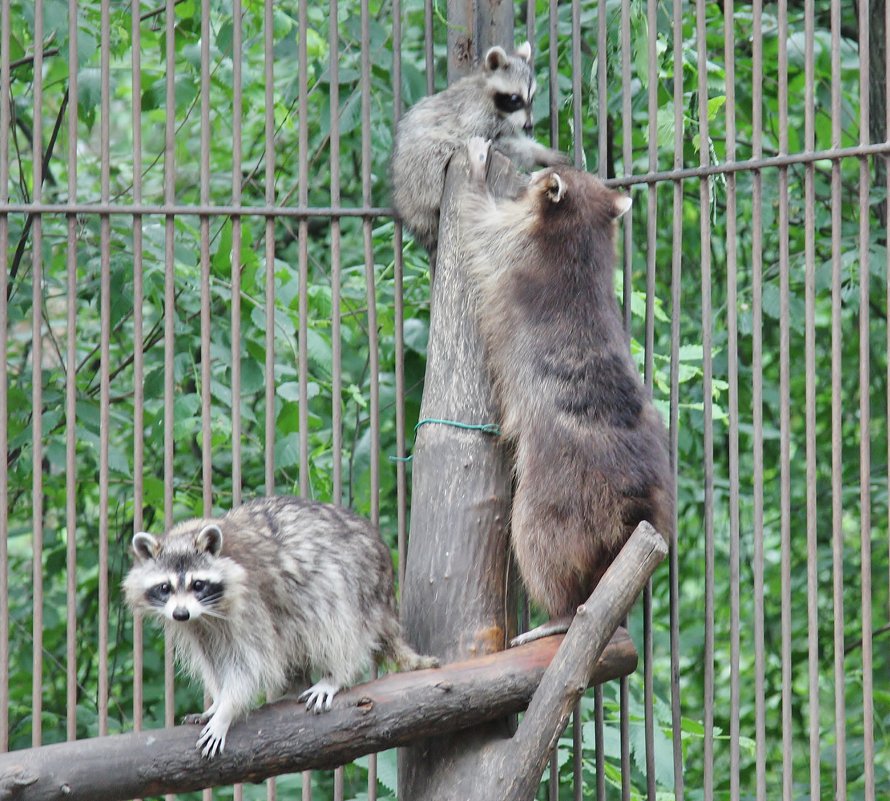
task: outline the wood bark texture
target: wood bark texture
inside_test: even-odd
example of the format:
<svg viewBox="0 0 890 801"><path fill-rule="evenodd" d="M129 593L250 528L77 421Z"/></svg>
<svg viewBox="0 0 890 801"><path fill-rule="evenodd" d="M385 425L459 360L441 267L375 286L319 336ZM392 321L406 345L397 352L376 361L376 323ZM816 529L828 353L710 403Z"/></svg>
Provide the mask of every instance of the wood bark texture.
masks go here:
<svg viewBox="0 0 890 801"><path fill-rule="evenodd" d="M332 768L363 755L510 715L526 707L563 637L553 637L518 648L434 670L393 674L337 695L332 711L319 715L307 713L301 703L289 700L263 707L230 728L224 753L213 760L204 760L194 748L200 726L182 726L52 745L0 755L0 799L14 801L112 801L182 792L245 781L258 782L272 776L305 770ZM638 655L625 631L620 630L598 663L591 680L598 683L633 671Z"/></svg>
<svg viewBox="0 0 890 801"><path fill-rule="evenodd" d="M419 427L414 447L411 524L401 605L403 625L408 639L419 652L436 655L444 662L492 653L504 648L512 633L515 605L510 590L508 529L512 478L509 454L505 443L497 436L434 422ZM457 220L458 199L467 179L466 155L461 152L451 162L443 195L435 280L431 292L431 319L425 383L420 418L455 421L468 424L496 423L498 418L477 327L469 281L465 273ZM445 736L416 744L399 755L399 798L405 801L445 800L462 797L453 780L458 762L473 761L481 743L510 735L506 720L455 737ZM494 192L516 192L520 181L508 159L493 153L488 180Z"/></svg>

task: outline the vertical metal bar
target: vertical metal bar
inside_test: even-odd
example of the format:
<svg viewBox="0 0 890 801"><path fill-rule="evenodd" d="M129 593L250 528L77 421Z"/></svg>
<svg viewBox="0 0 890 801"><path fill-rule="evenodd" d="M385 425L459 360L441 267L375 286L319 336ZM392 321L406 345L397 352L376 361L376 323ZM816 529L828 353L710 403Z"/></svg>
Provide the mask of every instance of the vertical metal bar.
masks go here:
<svg viewBox="0 0 890 801"><path fill-rule="evenodd" d="M710 226L710 186L707 178L700 180L700 237L703 373L704 473L705 565L704 704L704 758L703 773L705 801L714 801L714 583L715 559L713 500L714 486L712 383L712 324ZM706 3L702 0L696 0L697 26L696 32L699 72L698 76L700 152L700 166L706 166L710 163L709 150Z"/></svg>
<svg viewBox="0 0 890 801"><path fill-rule="evenodd" d="M580 169L585 163L583 145L582 116L583 98L581 62L581 34L580 11L580 0L572 0L571 10L572 26L572 36L571 40L572 54L573 120L573 153L575 166Z"/></svg>
<svg viewBox="0 0 890 801"><path fill-rule="evenodd" d="M267 216L265 226L265 250L266 272L265 297L266 323L265 342L265 495L275 495L275 293L275 217ZM275 156L274 77L274 12L272 0L265 0L264 7L265 148L265 204L270 207L275 204L275 180L276 160ZM268 781L270 801L274 796L275 778ZM330 23L336 25L335 19Z"/></svg>
<svg viewBox="0 0 890 801"><path fill-rule="evenodd" d="M729 784L731 801L740 799L740 611L740 519L739 422L738 295L737 255L736 247L737 231L736 219L737 213L736 174L730 173L726 178L726 243L728 358L729 473L730 517L729 567L730 577L730 750ZM736 160L734 0L726 0L723 8L724 28L726 151L726 160L732 162Z"/></svg>
<svg viewBox="0 0 890 801"><path fill-rule="evenodd" d="M558 76L558 2L551 2L549 10L549 38L548 43L549 65L548 79L549 93L550 137L550 147L559 149L559 124L558 109L559 99Z"/></svg>
<svg viewBox="0 0 890 801"><path fill-rule="evenodd" d="M764 468L763 445L763 375L762 282L763 272L762 215L763 190L761 171L753 173L752 228L752 349L753 457L753 540L754 544L753 567L754 589L753 610L755 688L755 777L757 801L766 801L766 746L764 564ZM763 70L762 0L754 0L753 23L752 155L754 159L762 158L762 127L763 103L762 92Z"/></svg>
<svg viewBox="0 0 890 801"><path fill-rule="evenodd" d="M32 746L39 746L42 741L43 631L43 498L42 361L43 326L42 299L43 267L42 250L42 216L35 213L32 228L32 430L32 582L33 587L32 670ZM43 168L43 128L42 124L43 104L43 0L36 0L34 7L34 63L32 145L33 191L32 196L35 204L42 200ZM100 648L100 664L105 651Z"/></svg>
<svg viewBox="0 0 890 801"><path fill-rule="evenodd" d="M402 227L400 221L394 220L394 258L395 370L396 418L396 449L398 458L396 462L398 581L400 589L404 581L407 541L407 484L406 465L404 461L406 444L405 419L405 375L403 274L404 268L402 246ZM401 26L402 22L401 0L393 0L392 12L393 18L393 83L393 121L394 131L400 117L402 107L401 84Z"/></svg>
<svg viewBox="0 0 890 801"><path fill-rule="evenodd" d="M597 33L597 115L598 137L598 176L604 180L608 177L608 127L607 80L607 31L606 2L598 2L597 15L598 22ZM603 698L601 684L594 687L594 723L596 786L596 801L605 801L605 744Z"/></svg>
<svg viewBox="0 0 890 801"><path fill-rule="evenodd" d="M656 793L655 766L654 676L653 671L654 653L652 619L652 579L645 586L643 596L644 666L644 722L647 799L654 801ZM645 349L644 375L645 385L651 394L653 387L654 357L654 316L657 238L656 234L657 216L657 184L652 183L647 186L647 219ZM658 141L657 122L658 100L657 46L657 3L653 0L647 1L648 48L648 74L646 78L648 90L648 166L650 171L655 172L658 166Z"/></svg>
<svg viewBox="0 0 890 801"><path fill-rule="evenodd" d="M374 260L372 242L372 220L367 217L363 219L364 260L366 284L370 390L369 412L370 416L370 463L371 497L370 519L375 526L379 524L379 457L380 435L379 406L379 361ZM372 206L371 168L370 64L370 13L368 0L361 0L361 109L362 131L361 159L362 175L362 200L365 207ZM377 801L377 754L370 754L368 761L368 801ZM376 669L372 669L372 676L376 676Z"/></svg>
<svg viewBox="0 0 890 801"><path fill-rule="evenodd" d="M110 387L111 284L110 257L110 215L100 215L100 427L99 504L99 650L98 697L99 736L105 736L108 730L109 680L108 657L109 627L109 496ZM100 194L103 205L110 200L110 68L111 54L110 31L110 1L103 0L101 7L100 132L101 163Z"/></svg>
<svg viewBox="0 0 890 801"><path fill-rule="evenodd" d="M0 459L0 751L7 752L9 745L9 596L8 549L8 468L6 459ZM9 172L10 88L10 0L0 0L0 210L8 203ZM8 338L8 251L9 239L8 216L3 210L0 214L0 346L4 355L0 362L0 453L8 453L8 371L6 358Z"/></svg>
<svg viewBox="0 0 890 801"><path fill-rule="evenodd" d="M202 462L202 486L203 514L209 517L212 513L211 399L210 387L211 381L210 302L210 218L203 214L199 220L200 242L200 291L201 297L200 314L201 394L202 442L201 446ZM200 195L202 207L209 205L210 199L210 49L210 0L201 0L200 89L200 109L201 117L200 140Z"/></svg>
<svg viewBox="0 0 890 801"><path fill-rule="evenodd" d="M528 0L526 4L526 38L531 43L533 55L537 52L536 41L536 5L535 0Z"/></svg>
<svg viewBox="0 0 890 801"><path fill-rule="evenodd" d="M598 139L598 163L597 174L603 180L608 178L608 126L607 81L607 19L606 14L607 8L605 2L598 2L597 13L597 113Z"/></svg>
<svg viewBox="0 0 890 801"><path fill-rule="evenodd" d="M788 175L787 168L779 168L779 258L780 280L780 453L781 555L781 620L783 787L783 798L788 801L793 797L792 712L793 707L792 688L791 612L790 495L790 374L789 351L790 343L789 320L789 262ZM788 61L787 57L788 19L787 0L779 0L778 17L779 32L778 45L779 86L778 91L779 119L779 153L788 153Z"/></svg>
<svg viewBox="0 0 890 801"><path fill-rule="evenodd" d="M203 516L212 516L211 391L211 351L210 328L211 324L210 263L210 217L202 214L199 219L200 251L200 316L201 404L202 435L201 442ZM201 0L200 85L200 162L199 177L201 205L206 207L210 201L210 104L209 97L210 75L210 0ZM201 796L205 801L212 801L212 790L206 788ZM208 694L205 688L205 704Z"/></svg>
<svg viewBox="0 0 890 801"><path fill-rule="evenodd" d="M175 393L174 378L175 313L174 218L168 214L165 218L165 241L164 318L164 524L165 530L172 525L173 504L174 439L173 434ZM164 199L167 204L173 204L175 192L175 0L166 0L165 12L166 16L165 40L166 54L165 145L164 166ZM175 713L173 649L169 636L165 641L165 726L173 726Z"/></svg>
<svg viewBox="0 0 890 801"><path fill-rule="evenodd" d="M299 430L300 442L299 483L300 493L304 498L309 494L308 437L308 287L308 222L304 219L298 222L299 322L298 332ZM307 0L300 0L298 8L298 110L299 144L298 167L298 203L308 206L308 60L307 51L308 17ZM336 82L337 89L331 100L332 144L335 136L334 116L338 111L333 98L339 102L339 75L335 69L332 73L331 88L333 92ZM302 801L312 801L312 771L304 771L302 775ZM330 24L333 30L337 25L336 7L332 5ZM334 407L339 410L339 389L336 385L338 374L335 380ZM339 168L338 164L336 193L339 198ZM332 163L332 198L334 191L334 168ZM335 493L340 470L336 470ZM336 59L338 54L332 49L331 58ZM339 328L335 338L339 349ZM338 235L338 265L339 269L339 239ZM338 323L340 314L334 313ZM339 147L339 129L336 134ZM339 292L339 276L336 287ZM338 778L338 783L342 783L342 778Z"/></svg>
<svg viewBox="0 0 890 801"><path fill-rule="evenodd" d="M232 506L240 505L242 492L241 439L242 435L241 406L241 270L242 217L237 215L232 217L231 312L231 344L232 349L231 368L232 412ZM243 39L242 0L232 0L233 28L233 60L232 81L233 85L232 202L235 207L241 206L242 136L243 89L242 80L242 43Z"/></svg>
<svg viewBox="0 0 890 801"><path fill-rule="evenodd" d="M632 139L630 4L622 1L621 8L620 33L621 42L622 110L622 170L624 177L633 174ZM620 751L622 794L623 801L629 801L631 789L630 736L629 722L630 716L629 687L627 678L623 677L619 680L620 732ZM625 329L630 335L631 323L632 248L633 244L632 221L633 209L624 215L622 228L623 238L622 258L623 262L623 304Z"/></svg>
<svg viewBox="0 0 890 801"><path fill-rule="evenodd" d="M581 51L580 0L572 0L571 9L571 28L572 99L573 117L572 134L574 165L580 169L584 163L582 119L583 93L581 79ZM572 717L573 725L573 788L576 801L581 801L583 789L582 767L583 745L583 733L580 701L575 706ZM556 75L552 75L550 80L556 80Z"/></svg>
<svg viewBox="0 0 890 801"><path fill-rule="evenodd" d="M241 459L242 453L241 388L241 280L242 216L232 216L232 248L231 281L232 285L231 330L232 462L232 507L242 504L242 470ZM233 28L232 44L233 52L232 87L233 92L232 161L232 205L240 208L242 197L242 122L243 100L242 65L243 31L242 0L232 0ZM243 794L243 786L237 783L233 789L233 801L241 801Z"/></svg>
<svg viewBox="0 0 890 801"><path fill-rule="evenodd" d="M299 362L299 374L300 494L305 497L309 495L309 438L308 413L308 219L302 218L298 224L299 318L298 343ZM299 8L298 71L298 114L299 138L298 178L299 182L298 201L302 206L308 205L308 60L307 50L308 20L307 0L300 0Z"/></svg>
<svg viewBox="0 0 890 801"><path fill-rule="evenodd" d="M683 182L677 179L673 182L672 215L671 304L670 420L669 425L673 486L677 487L679 438L679 361L683 244ZM670 583L670 663L672 742L674 774L674 793L676 801L684 801L681 700L680 695L680 646L679 609L680 605L678 539L678 514L675 507L674 518L674 534L669 553ZM684 140L683 27L683 4L674 2L673 29L673 51L674 147L673 166L676 171L683 167Z"/></svg>
<svg viewBox="0 0 890 801"><path fill-rule="evenodd" d="M141 215L133 215L134 331L133 335L134 357L133 365L134 407L134 433L133 526L134 534L143 529L144 409L143 276L143 244ZM141 41L140 22L141 0L135 0L131 10L132 114L133 159L133 204L142 204L142 177L141 94ZM133 701L134 730L141 731L143 716L143 616L136 614L133 619L134 694ZM76 117L75 107L69 107L69 112ZM74 216L70 215L70 225L74 224ZM72 99L77 96L71 89ZM69 282L76 278L69 275ZM76 141L69 146L76 147Z"/></svg>
<svg viewBox="0 0 890 801"><path fill-rule="evenodd" d="M875 774L872 617L871 558L871 518L870 375L870 328L869 321L870 283L870 166L868 157L861 157L859 165L859 266L860 271L859 314L859 395L860 453L860 524L861 602L863 694L864 785L865 799L875 799ZM869 83L870 59L869 0L859 0L859 44L860 144L867 145L870 141L870 106Z"/></svg>
<svg viewBox="0 0 890 801"><path fill-rule="evenodd" d="M66 309L67 313L66 332L66 398L65 402L66 414L66 738L73 741L76 737L77 679L77 534L76 400L77 346L76 331L77 285L77 216L70 213L67 217L67 246L66 263L67 285ZM67 162L69 203L76 203L77 197L78 87L77 83L78 63L78 17L77 0L69 0L68 10L69 64L68 99L68 143Z"/></svg>
<svg viewBox="0 0 890 801"><path fill-rule="evenodd" d="M342 399L341 344L341 218L333 218L331 222L331 279L332 301L331 321L332 353L332 429L333 501L339 504L343 502L342 471ZM338 0L330 0L330 97L330 145L331 205L336 208L340 206L340 124Z"/></svg>
<svg viewBox="0 0 890 801"><path fill-rule="evenodd" d="M434 23L433 0L424 0L424 46L427 84L427 94L432 95L435 91L435 71L434 48Z"/></svg>
<svg viewBox="0 0 890 801"><path fill-rule="evenodd" d="M842 367L843 352L842 313L842 268L841 163L833 160L831 178L831 203L832 321L831 325L832 445L832 541L834 674L835 750L836 769L835 792L837 801L846 801L847 792L846 771L846 725L844 637L844 562L843 497L843 464ZM839 148L841 144L841 0L833 0L831 8L831 74L832 148Z"/></svg>
<svg viewBox="0 0 890 801"><path fill-rule="evenodd" d="M806 486L807 580L807 622L808 644L810 784L811 799L820 796L820 762L819 665L818 595L819 591L817 525L816 407L815 284L815 174L814 163L805 164L804 182L805 274L805 322ZM814 50L814 15L813 0L805 0L805 120L804 129L805 149L811 152L815 147L814 113L815 99Z"/></svg>

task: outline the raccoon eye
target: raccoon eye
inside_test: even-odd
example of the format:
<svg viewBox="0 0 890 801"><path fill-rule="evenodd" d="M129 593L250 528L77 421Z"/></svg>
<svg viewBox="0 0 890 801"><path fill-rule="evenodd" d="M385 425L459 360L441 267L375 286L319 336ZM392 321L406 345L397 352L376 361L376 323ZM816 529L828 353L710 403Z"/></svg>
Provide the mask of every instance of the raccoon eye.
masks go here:
<svg viewBox="0 0 890 801"><path fill-rule="evenodd" d="M166 582L162 582L157 588L159 593L163 595L169 595L172 589L170 583Z"/></svg>
<svg viewBox="0 0 890 801"><path fill-rule="evenodd" d="M206 582L203 580L195 580L192 584L192 589L196 592L201 592L206 586Z"/></svg>
<svg viewBox="0 0 890 801"><path fill-rule="evenodd" d="M497 109L505 113L512 113L520 110L525 107L525 101L519 94L513 94L499 93L494 95L494 101Z"/></svg>

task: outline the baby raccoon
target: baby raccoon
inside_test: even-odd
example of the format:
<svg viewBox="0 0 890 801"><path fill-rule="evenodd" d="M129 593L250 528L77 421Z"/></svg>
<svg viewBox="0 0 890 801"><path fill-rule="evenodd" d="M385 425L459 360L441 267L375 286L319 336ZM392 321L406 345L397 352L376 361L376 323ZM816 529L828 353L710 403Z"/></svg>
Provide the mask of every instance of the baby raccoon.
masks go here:
<svg viewBox="0 0 890 801"><path fill-rule="evenodd" d="M546 169L532 175L529 186L514 200L494 201L484 182L489 144L477 138L469 141L470 183L461 199L460 232L476 294L478 320L501 413L503 434L515 443L517 480L511 520L513 548L528 592L553 618L567 618L585 601L638 523L646 519L669 541L673 531L673 482L664 425L635 367L614 290L614 222L630 208L630 198L609 189L588 173L572 169Z"/></svg>
<svg viewBox="0 0 890 801"><path fill-rule="evenodd" d="M448 164L453 154L465 145L468 138L478 136L492 140L495 146L521 167L544 166L569 163L565 155L536 143L529 135L532 129L532 101L537 86L531 64L531 45L526 41L510 56L500 46L488 49L480 67L442 92L422 99L401 118L397 128L391 166L393 201L397 214L419 243L432 253L437 245L440 206Z"/></svg>
<svg viewBox="0 0 890 801"><path fill-rule="evenodd" d="M205 713L188 716L184 722L204 724L196 746L208 758L223 750L229 725L247 711L262 692L268 701L304 686L311 671L322 677L299 697L311 711L329 710L336 692L355 681L372 661L391 660L400 668L410 670L436 666L436 659L417 655L403 640L395 608L391 554L370 522L340 507L285 496L255 499L215 519L197 519L179 523L160 539L142 532L132 538L136 561L123 584L130 608L160 617L173 641L178 658L188 673L202 680L213 701Z"/></svg>

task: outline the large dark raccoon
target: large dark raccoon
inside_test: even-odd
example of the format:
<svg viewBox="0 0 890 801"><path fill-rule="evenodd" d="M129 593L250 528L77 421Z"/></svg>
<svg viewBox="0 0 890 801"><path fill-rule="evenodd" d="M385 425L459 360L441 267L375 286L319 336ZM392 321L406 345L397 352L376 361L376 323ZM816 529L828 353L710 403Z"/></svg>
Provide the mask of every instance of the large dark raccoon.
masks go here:
<svg viewBox="0 0 890 801"><path fill-rule="evenodd" d="M546 169L534 174L528 187L514 200L493 200L484 181L489 144L476 138L469 143L471 181L461 201L460 234L477 297L477 316L502 417L502 433L515 444L517 481L511 522L513 546L529 595L555 618L570 615L585 601L638 523L646 519L669 541L673 531L674 492L665 428L634 365L614 290L614 222L630 208L630 198L609 189L591 175L574 169Z"/></svg>

